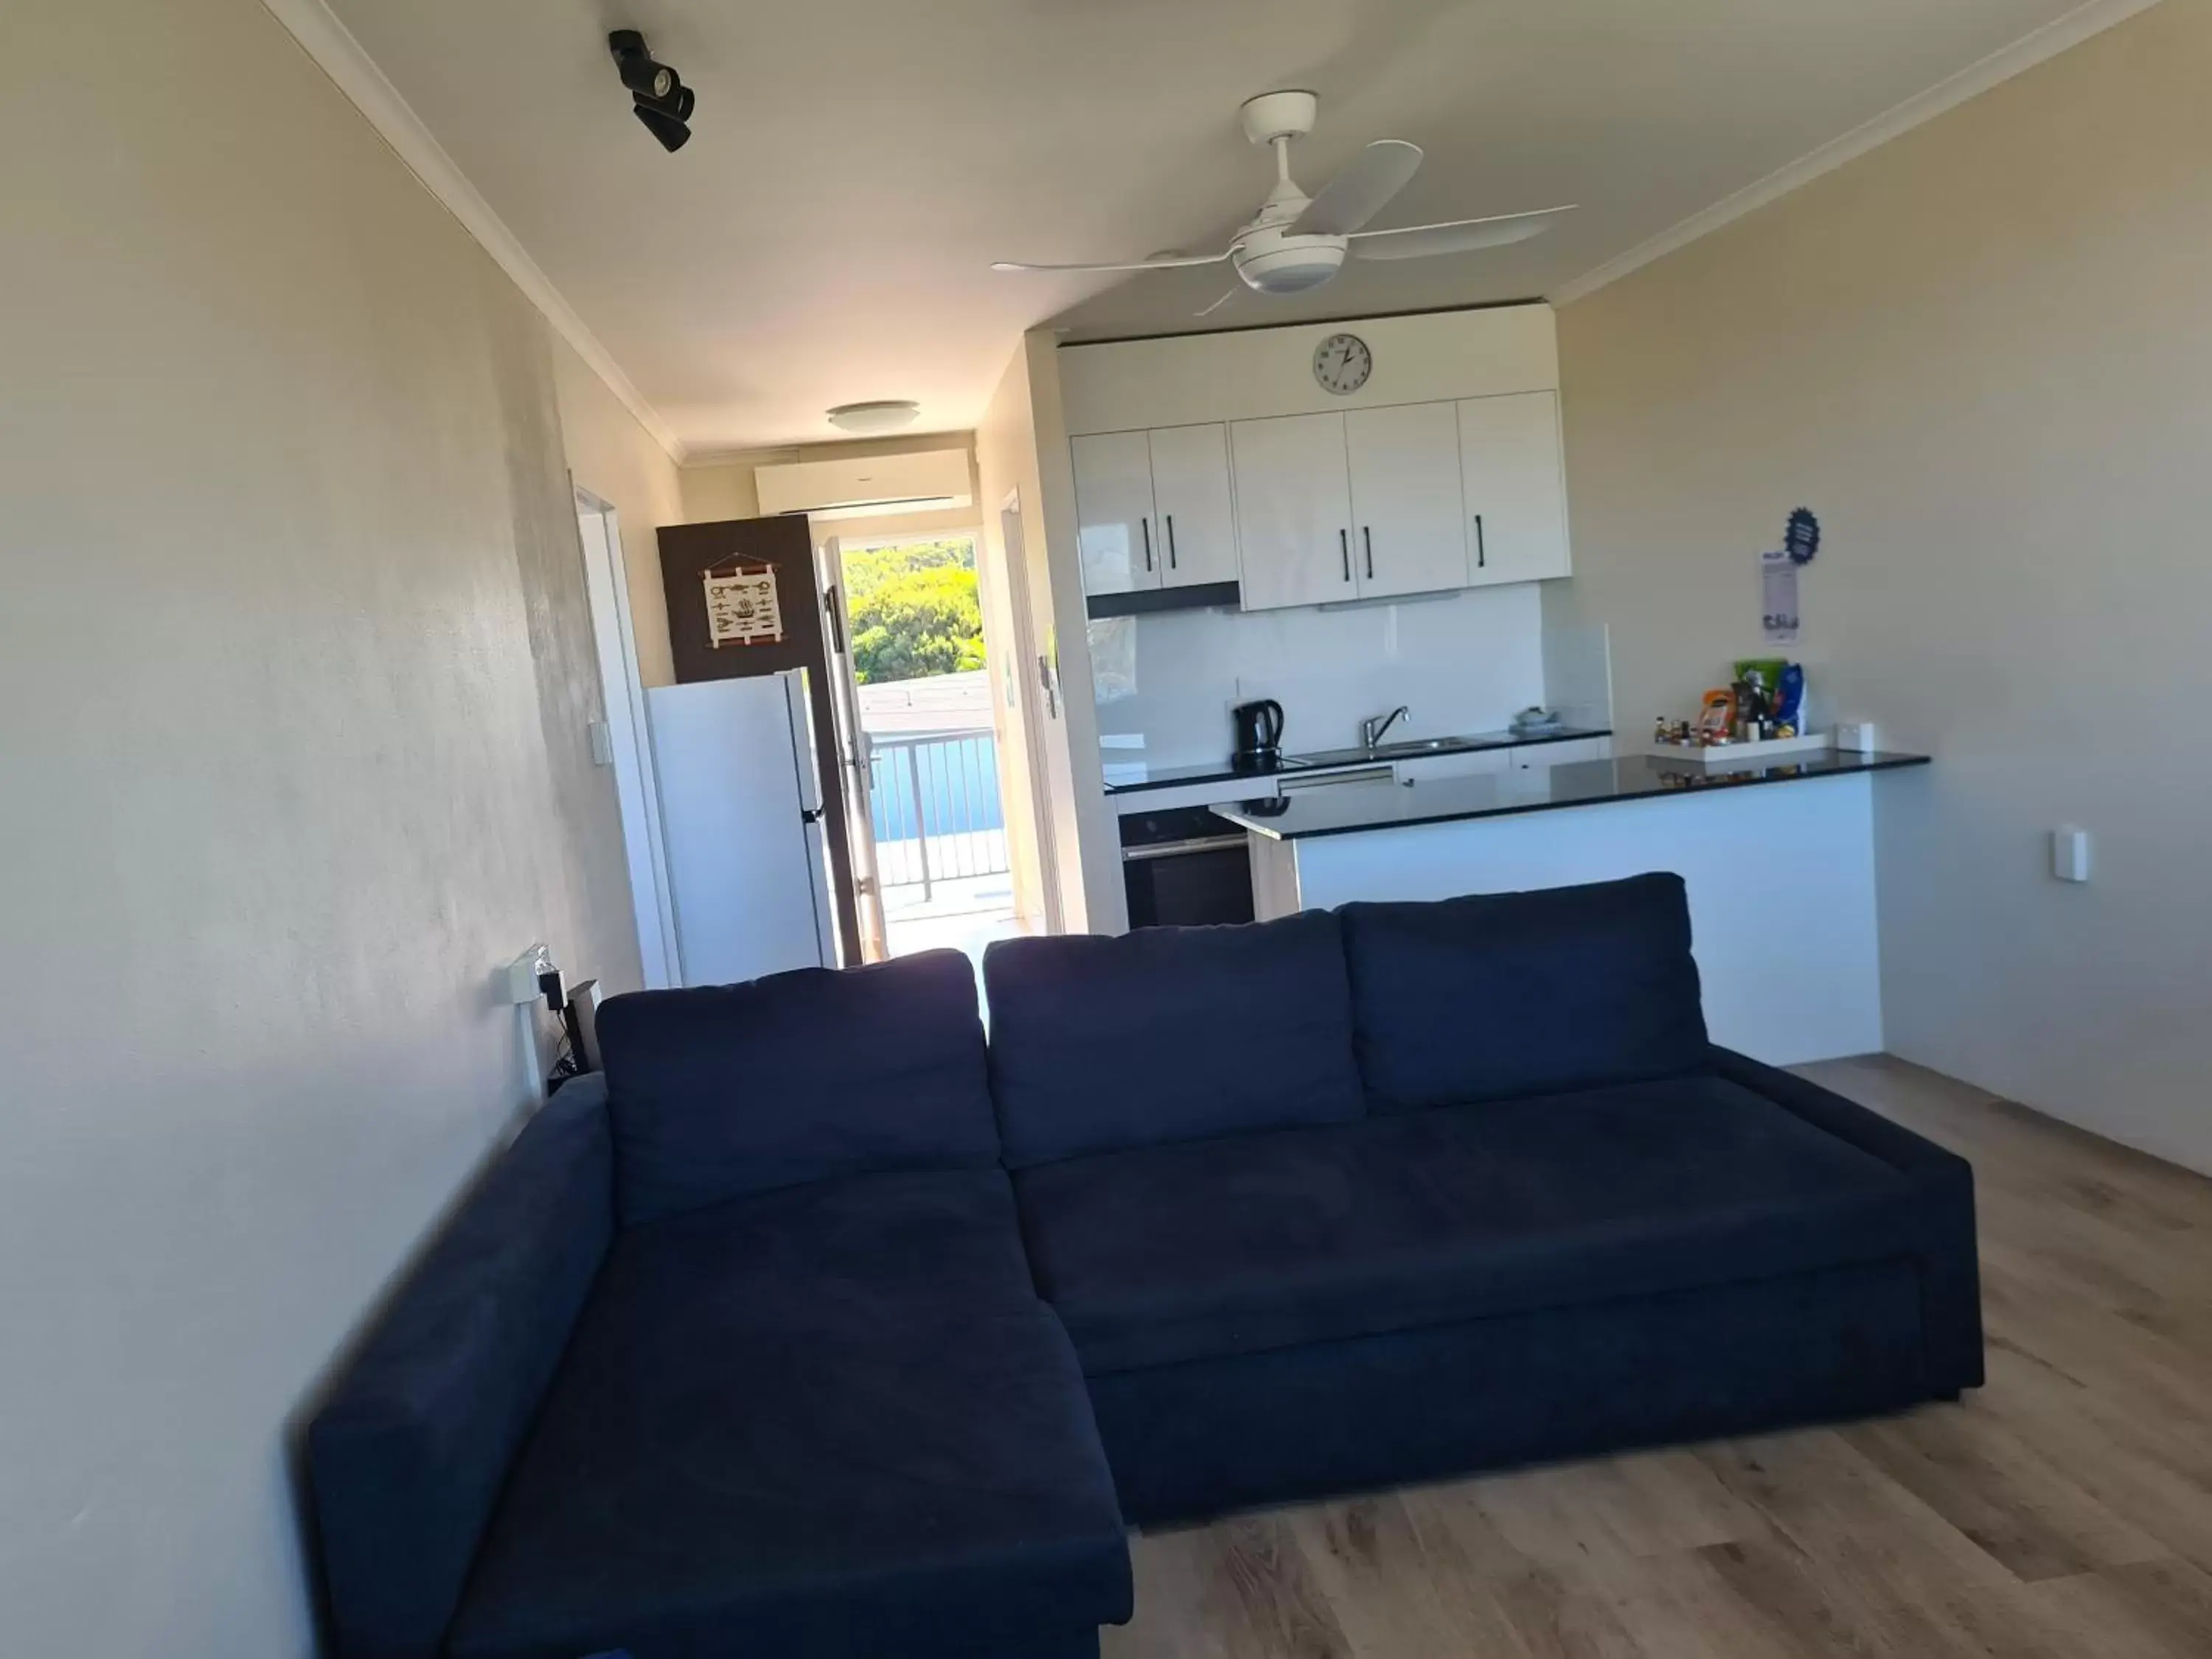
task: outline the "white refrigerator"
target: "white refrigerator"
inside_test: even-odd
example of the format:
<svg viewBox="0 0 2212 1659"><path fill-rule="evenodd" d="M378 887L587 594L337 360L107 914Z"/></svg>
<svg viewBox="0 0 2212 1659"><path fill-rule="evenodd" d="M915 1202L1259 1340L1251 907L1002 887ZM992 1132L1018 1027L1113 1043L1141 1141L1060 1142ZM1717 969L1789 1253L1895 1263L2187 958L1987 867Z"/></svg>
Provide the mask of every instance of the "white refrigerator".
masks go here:
<svg viewBox="0 0 2212 1659"><path fill-rule="evenodd" d="M796 671L652 689L646 696L663 844L682 986L723 985L800 967L837 965L837 955L818 786L804 675Z"/></svg>

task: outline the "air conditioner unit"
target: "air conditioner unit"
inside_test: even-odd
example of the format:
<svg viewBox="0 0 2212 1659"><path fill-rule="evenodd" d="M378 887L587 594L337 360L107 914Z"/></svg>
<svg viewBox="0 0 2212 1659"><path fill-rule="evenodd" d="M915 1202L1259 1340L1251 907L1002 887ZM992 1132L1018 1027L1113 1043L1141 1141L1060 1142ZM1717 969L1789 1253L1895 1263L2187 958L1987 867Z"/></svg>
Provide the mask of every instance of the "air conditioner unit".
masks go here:
<svg viewBox="0 0 2212 1659"><path fill-rule="evenodd" d="M764 515L805 514L823 519L849 519L970 507L974 500L968 452L957 448L890 454L866 459L839 459L758 466L754 470L760 511Z"/></svg>

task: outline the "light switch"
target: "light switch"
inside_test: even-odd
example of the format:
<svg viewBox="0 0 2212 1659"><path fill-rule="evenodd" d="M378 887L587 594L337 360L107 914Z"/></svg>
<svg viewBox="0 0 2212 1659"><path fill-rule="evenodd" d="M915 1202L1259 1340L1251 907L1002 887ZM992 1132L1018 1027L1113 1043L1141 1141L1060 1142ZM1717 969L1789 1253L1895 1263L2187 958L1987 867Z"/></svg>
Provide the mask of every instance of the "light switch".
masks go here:
<svg viewBox="0 0 2212 1659"><path fill-rule="evenodd" d="M590 749L593 763L601 767L612 766L614 760L614 747L611 726L605 720L592 720L587 725Z"/></svg>
<svg viewBox="0 0 2212 1659"><path fill-rule="evenodd" d="M2062 826L2052 832L2052 873L2057 880L2072 883L2086 883L2090 879L2091 862L2090 834L2085 830L2070 826Z"/></svg>

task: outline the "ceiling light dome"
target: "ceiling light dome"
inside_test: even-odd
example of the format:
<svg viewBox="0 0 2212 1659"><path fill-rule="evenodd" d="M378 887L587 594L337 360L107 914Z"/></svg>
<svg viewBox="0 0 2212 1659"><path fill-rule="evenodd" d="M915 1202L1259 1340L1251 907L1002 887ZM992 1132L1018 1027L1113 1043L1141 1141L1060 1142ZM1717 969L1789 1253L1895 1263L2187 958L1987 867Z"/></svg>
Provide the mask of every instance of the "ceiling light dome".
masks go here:
<svg viewBox="0 0 2212 1659"><path fill-rule="evenodd" d="M832 408L826 412L829 422L846 432L862 436L882 435L898 431L914 423L919 416L919 404L905 400L881 400L850 404Z"/></svg>

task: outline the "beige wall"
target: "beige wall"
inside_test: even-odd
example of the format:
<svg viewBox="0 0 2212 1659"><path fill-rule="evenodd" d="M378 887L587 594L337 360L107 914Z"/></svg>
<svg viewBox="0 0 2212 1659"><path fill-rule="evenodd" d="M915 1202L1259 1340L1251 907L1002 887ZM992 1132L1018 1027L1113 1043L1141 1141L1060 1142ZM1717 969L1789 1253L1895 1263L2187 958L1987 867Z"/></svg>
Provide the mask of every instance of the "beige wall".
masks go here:
<svg viewBox="0 0 2212 1659"><path fill-rule="evenodd" d="M993 558L1006 560L1000 508L1012 496L1018 501L1024 538L1022 602L1026 605L1031 647L1056 663L1061 689L1055 714L1039 721L1033 749L1042 762L1037 780L1042 826L1049 839L1042 860L1057 899L1057 922L1064 931L1119 932L1127 927L1115 823L1103 792L1084 601L1075 551L1075 515L1072 463L1060 396L1056 342L1048 331L1027 335L1002 377L976 434L978 469Z"/></svg>
<svg viewBox="0 0 2212 1659"><path fill-rule="evenodd" d="M661 526L687 522L678 465L600 378L566 342L552 337L556 386L568 465L574 483L616 508L641 679L648 687L673 684L665 592L660 574L656 531Z"/></svg>
<svg viewBox="0 0 2212 1659"><path fill-rule="evenodd" d="M635 975L611 785L588 762L583 721L598 705L547 336L540 319L254 0L82 0L0 25L9 62L95 65L96 112L79 76L11 72L0 95L6 301L0 317L0 1024L5 1148L0 1158L0 1648L112 1659L304 1656L312 1641L287 1453L289 1422L392 1273L517 1113L526 1068L495 972L541 938L574 972Z"/></svg>
<svg viewBox="0 0 2212 1659"><path fill-rule="evenodd" d="M1934 751L1932 770L1879 785L1885 1018L1893 1049L2112 1135L2212 1170L2211 871L2203 859L2212 796L2193 733L2212 695L2205 618L2212 613L2212 3L2172 0L1560 313L1577 565L1573 606L1613 626L1618 719L1632 737L1658 712L1683 713L1729 659L1759 647L1752 562L1801 501L1823 513L1827 546L1804 580L1805 659L1823 710L1876 720L1893 744ZM2083 888L2050 878L2046 834L2062 822L2096 833L2096 879Z"/></svg>

